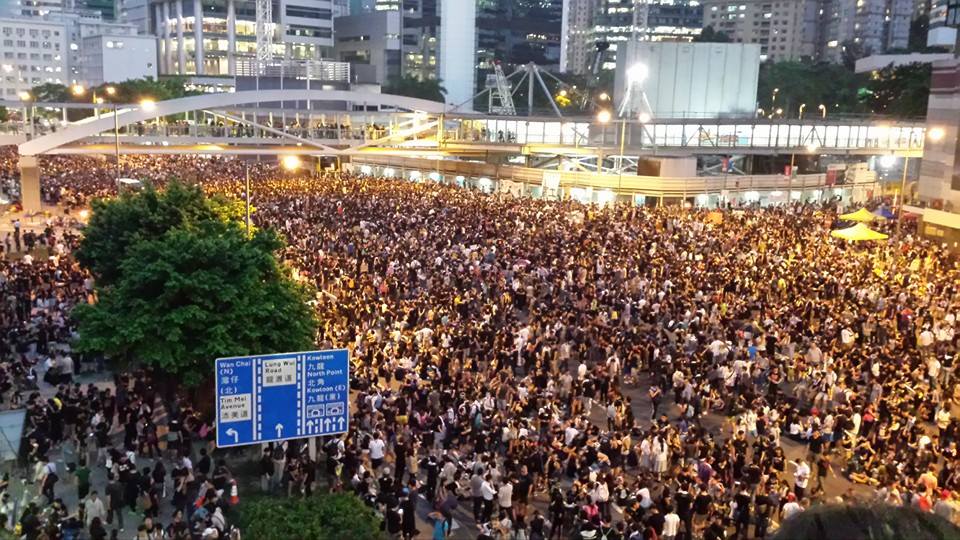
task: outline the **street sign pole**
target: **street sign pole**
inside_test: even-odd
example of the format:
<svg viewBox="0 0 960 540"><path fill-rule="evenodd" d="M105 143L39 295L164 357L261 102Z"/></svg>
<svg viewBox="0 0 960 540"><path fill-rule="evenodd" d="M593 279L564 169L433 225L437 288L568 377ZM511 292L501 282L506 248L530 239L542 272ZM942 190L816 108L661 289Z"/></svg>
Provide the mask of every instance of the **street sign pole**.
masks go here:
<svg viewBox="0 0 960 540"><path fill-rule="evenodd" d="M216 360L217 446L222 448L346 433L349 428L349 352L345 349L299 352L241 357L220 358Z"/></svg>

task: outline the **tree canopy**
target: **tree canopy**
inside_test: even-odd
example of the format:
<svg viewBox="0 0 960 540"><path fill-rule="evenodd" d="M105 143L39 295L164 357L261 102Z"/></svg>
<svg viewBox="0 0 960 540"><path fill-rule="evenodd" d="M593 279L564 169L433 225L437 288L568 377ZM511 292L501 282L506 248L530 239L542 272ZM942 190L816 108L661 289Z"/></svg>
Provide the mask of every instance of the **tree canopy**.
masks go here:
<svg viewBox="0 0 960 540"><path fill-rule="evenodd" d="M429 79L421 80L415 77L407 76L391 79L382 89L383 93L425 99L435 101L443 102L446 90L442 85L442 81L435 79Z"/></svg>
<svg viewBox="0 0 960 540"><path fill-rule="evenodd" d="M797 117L800 104L806 104L805 115L819 114L817 109L821 103L826 106L829 114L879 114L902 117L920 117L925 115L930 88L930 64L913 64L885 68L871 74L857 74L841 64L787 61L774 63L768 62L761 65L758 88L759 106L769 113L771 109L782 108L784 117ZM776 100L773 100L774 89L778 89Z"/></svg>
<svg viewBox="0 0 960 540"><path fill-rule="evenodd" d="M306 498L257 498L241 503L239 524L246 537L279 540L321 540L339 538L374 540L385 538L380 528L381 519L355 495L346 493L313 496Z"/></svg>
<svg viewBox="0 0 960 540"><path fill-rule="evenodd" d="M218 357L302 350L313 345L316 324L307 289L295 282L274 256L284 243L272 230L257 231L249 240L229 201L204 197L200 189L173 182L163 193L150 188L139 194L126 194L118 199L96 202L77 258L96 278L98 302L79 306L73 311L79 327L78 348L82 351L103 353L118 361L138 361L154 367L193 387L212 376L212 361Z"/></svg>

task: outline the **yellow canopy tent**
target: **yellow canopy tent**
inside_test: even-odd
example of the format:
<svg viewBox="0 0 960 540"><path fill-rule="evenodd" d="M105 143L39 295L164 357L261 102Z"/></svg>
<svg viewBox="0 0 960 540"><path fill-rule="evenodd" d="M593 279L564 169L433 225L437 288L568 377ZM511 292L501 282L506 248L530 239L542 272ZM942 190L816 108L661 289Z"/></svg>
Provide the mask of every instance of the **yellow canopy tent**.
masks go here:
<svg viewBox="0 0 960 540"><path fill-rule="evenodd" d="M854 212L840 215L839 218L846 221L865 222L886 219L881 216L879 216L869 211L865 208L861 208Z"/></svg>
<svg viewBox="0 0 960 540"><path fill-rule="evenodd" d="M871 229L862 223L860 223L848 228L835 230L831 232L831 236L853 242L871 240L882 240L888 238L888 235L875 231Z"/></svg>

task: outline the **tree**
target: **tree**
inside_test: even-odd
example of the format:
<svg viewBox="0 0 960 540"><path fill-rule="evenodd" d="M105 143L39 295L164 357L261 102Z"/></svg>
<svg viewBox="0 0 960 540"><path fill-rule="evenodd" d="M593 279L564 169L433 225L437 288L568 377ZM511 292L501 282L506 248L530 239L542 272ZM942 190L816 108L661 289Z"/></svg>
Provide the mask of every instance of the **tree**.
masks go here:
<svg viewBox="0 0 960 540"><path fill-rule="evenodd" d="M212 361L217 357L281 352L309 348L315 335L316 323L307 288L295 283L274 255L284 244L272 230L257 231L249 240L238 221L230 217L233 207L221 201L205 198L199 188L172 183L164 193L149 188L143 193L97 203L77 258L96 277L98 303L78 306L73 313L79 328L78 348L85 352L103 353L120 362L135 360L154 367L189 386L195 386L212 376Z"/></svg>
<svg viewBox="0 0 960 540"><path fill-rule="evenodd" d="M693 40L695 42L704 42L727 43L731 42L731 39L727 33L715 30L712 25L705 26L699 35L695 36Z"/></svg>
<svg viewBox="0 0 960 540"><path fill-rule="evenodd" d="M867 108L858 100L857 93L858 89L865 84L865 76L856 74L841 65L826 63L789 62L767 62L761 65L758 86L758 94L759 106L769 114L771 109L782 108L786 117L798 116L800 104L806 104L805 115L819 114L818 107L822 104L827 106L829 111L846 113L865 112ZM774 89L778 89L776 100L772 99Z"/></svg>
<svg viewBox="0 0 960 540"><path fill-rule="evenodd" d="M376 540L386 538L380 528L381 519L354 494L330 494L301 498L258 498L241 503L239 507L239 525L245 537L275 540L304 540L351 539Z"/></svg>
<svg viewBox="0 0 960 540"><path fill-rule="evenodd" d="M427 79L421 80L414 77L406 76L391 79L383 89L384 93L424 99L435 101L443 102L446 90L442 85L442 81L435 79Z"/></svg>
<svg viewBox="0 0 960 540"><path fill-rule="evenodd" d="M865 100L872 113L906 117L922 117L926 115L930 90L931 64L913 63L895 67L891 65L873 73L866 87Z"/></svg>
<svg viewBox="0 0 960 540"><path fill-rule="evenodd" d="M33 101L38 102L67 102L72 101L72 95L69 88L61 84L51 83L45 83L32 88L30 92L32 96Z"/></svg>

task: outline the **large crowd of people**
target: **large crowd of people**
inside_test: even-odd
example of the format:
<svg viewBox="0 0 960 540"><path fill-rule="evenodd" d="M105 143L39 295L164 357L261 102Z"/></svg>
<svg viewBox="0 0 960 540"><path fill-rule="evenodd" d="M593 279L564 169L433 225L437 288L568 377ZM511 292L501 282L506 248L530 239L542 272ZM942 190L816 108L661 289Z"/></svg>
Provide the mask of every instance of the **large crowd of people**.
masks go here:
<svg viewBox="0 0 960 540"><path fill-rule="evenodd" d="M281 256L317 288L318 348L347 347L352 351L354 406L349 434L323 441L316 460L296 441L270 448L259 459L260 489L304 497L319 488L354 492L381 512L390 538L593 539L682 539L764 538L785 521L818 503L878 502L913 508L960 523L956 363L960 284L956 259L941 247L906 233L883 243L856 246L828 237L837 208L810 204L711 212L680 207L595 206L484 194L429 181L417 182L334 173L309 178L252 162L257 225L274 227L288 239ZM4 352L4 403L31 409L30 456L37 496L4 521L30 538L65 538L69 522L90 539L125 527L139 528L137 538L221 538L230 533L224 516L244 478L233 478L228 461L208 444L211 425L172 389L156 387L149 371L115 375L114 391L72 384L75 371L102 368L103 358L70 358L70 306L92 299L93 281L69 256L78 234L53 222L33 240L54 255L31 258L19 232L2 265ZM241 194L246 163L231 159L167 156L124 158L124 175L157 183L176 176L218 193ZM46 200L76 209L115 190L112 163L95 158L47 158L41 185ZM78 503L64 503L65 477L75 480ZM92 470L107 480L90 483Z"/></svg>

